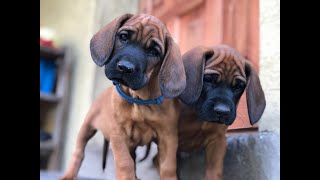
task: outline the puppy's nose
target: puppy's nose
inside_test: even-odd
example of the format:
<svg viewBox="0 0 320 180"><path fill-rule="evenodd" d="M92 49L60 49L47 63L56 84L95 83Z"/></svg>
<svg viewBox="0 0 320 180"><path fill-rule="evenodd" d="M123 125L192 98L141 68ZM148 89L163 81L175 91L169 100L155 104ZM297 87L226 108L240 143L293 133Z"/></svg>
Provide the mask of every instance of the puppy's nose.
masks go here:
<svg viewBox="0 0 320 180"><path fill-rule="evenodd" d="M217 114L222 115L229 115L231 110L230 109L226 104L220 103L216 105L215 104L214 110Z"/></svg>
<svg viewBox="0 0 320 180"><path fill-rule="evenodd" d="M117 65L117 69L121 72L128 74L132 74L134 72L135 68L133 64L126 60L121 60L123 61L119 61Z"/></svg>

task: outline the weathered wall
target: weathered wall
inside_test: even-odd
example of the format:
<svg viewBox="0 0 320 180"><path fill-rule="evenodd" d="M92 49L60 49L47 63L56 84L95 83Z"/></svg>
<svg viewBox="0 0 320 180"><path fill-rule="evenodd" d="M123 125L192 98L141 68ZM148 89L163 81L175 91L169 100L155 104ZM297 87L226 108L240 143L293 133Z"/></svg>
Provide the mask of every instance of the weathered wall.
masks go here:
<svg viewBox="0 0 320 180"><path fill-rule="evenodd" d="M266 108L261 120L259 122L259 127L260 131L272 131L280 135L280 0L260 0L260 71L259 73L261 81L265 94L267 103Z"/></svg>

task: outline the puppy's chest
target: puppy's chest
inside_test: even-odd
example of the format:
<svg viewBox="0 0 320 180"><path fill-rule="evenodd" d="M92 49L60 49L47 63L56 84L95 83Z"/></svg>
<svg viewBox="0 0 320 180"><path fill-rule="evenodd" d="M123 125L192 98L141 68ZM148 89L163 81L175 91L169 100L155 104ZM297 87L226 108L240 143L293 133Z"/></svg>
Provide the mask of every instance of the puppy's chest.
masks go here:
<svg viewBox="0 0 320 180"><path fill-rule="evenodd" d="M126 114L124 119L123 126L130 140L130 145L132 146L145 145L152 141L153 139L157 138L157 134L156 132L158 124L160 123L161 115L159 112L162 112L158 109L156 109L145 106L133 106L130 112Z"/></svg>
<svg viewBox="0 0 320 180"><path fill-rule="evenodd" d="M152 127L146 122L137 122L132 120L130 121L129 121L123 126L126 132L127 137L129 138L129 142L132 147L145 145L152 141L155 137L156 139L156 133Z"/></svg>

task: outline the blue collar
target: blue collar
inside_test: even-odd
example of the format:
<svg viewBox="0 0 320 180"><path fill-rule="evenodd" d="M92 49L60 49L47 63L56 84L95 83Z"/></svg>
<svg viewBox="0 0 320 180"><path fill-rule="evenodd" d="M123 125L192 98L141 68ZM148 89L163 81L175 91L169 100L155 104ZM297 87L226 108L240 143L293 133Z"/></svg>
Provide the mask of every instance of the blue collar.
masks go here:
<svg viewBox="0 0 320 180"><path fill-rule="evenodd" d="M151 100L142 100L134 98L131 97L125 94L121 89L119 85L120 84L115 81L113 81L113 83L116 87L116 89L120 96L126 100L127 101L131 103L140 104L138 105L143 105L158 104L158 105L162 103L164 99L164 98L165 97L161 96L155 99Z"/></svg>

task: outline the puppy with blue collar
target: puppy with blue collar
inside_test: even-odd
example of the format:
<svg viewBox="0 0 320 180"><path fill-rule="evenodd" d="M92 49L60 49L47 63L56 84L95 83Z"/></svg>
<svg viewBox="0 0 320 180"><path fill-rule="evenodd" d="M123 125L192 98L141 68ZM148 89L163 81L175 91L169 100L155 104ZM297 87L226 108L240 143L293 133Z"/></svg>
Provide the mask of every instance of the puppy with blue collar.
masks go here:
<svg viewBox="0 0 320 180"><path fill-rule="evenodd" d="M76 178L84 156L84 150L87 142L98 130L102 132L104 136L109 143L113 152L116 172L116 176L117 180L130 180L137 179L135 172L135 150L137 146L142 146L148 144L153 141L158 144L159 165L160 175L161 179L170 180L176 180L176 153L178 146L177 126L180 111L179 101L176 97L180 95L186 86L186 77L182 60L179 48L170 35L165 25L157 18L149 15L141 14L137 15L125 14L112 21L96 33L91 40L90 46L91 54L94 62L100 67L104 66L106 75L108 79L112 80L115 86L106 89L93 103L84 121L78 134L75 148L69 166L61 180L77 179Z"/></svg>

